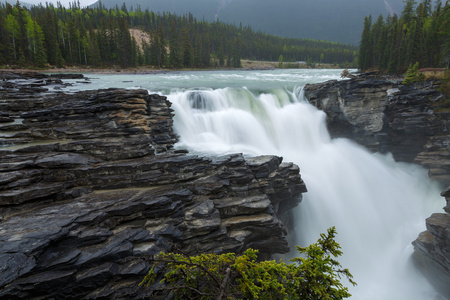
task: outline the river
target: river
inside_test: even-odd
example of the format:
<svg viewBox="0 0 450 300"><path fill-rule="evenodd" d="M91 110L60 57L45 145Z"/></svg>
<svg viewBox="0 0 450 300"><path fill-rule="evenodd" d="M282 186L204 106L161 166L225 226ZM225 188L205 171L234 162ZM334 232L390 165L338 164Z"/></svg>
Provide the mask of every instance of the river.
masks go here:
<svg viewBox="0 0 450 300"><path fill-rule="evenodd" d="M308 189L301 204L295 209L296 227L290 237L292 246L296 244L303 246L312 243L331 226L336 226L338 234L337 239L345 255L338 259L344 267L349 269L358 285L353 287L342 279L352 295L352 299L365 300L393 299L406 300L442 299L415 267L412 258L413 248L411 243L425 227L425 219L435 212L440 212L445 204L440 194L442 187L429 179L426 170L416 165L395 162L391 155L373 154L354 142L346 139L331 139L327 130L324 113L311 105L302 97L302 85L334 79L338 80L342 70L272 70L268 71L232 71L174 72L146 75L99 75L87 74L92 83L87 85L75 82L70 91L114 87L133 88L143 88L168 97L175 112L174 129L181 137L176 147L186 148L195 153L214 155L239 152L249 156L268 154L276 154L299 165L302 177Z"/></svg>

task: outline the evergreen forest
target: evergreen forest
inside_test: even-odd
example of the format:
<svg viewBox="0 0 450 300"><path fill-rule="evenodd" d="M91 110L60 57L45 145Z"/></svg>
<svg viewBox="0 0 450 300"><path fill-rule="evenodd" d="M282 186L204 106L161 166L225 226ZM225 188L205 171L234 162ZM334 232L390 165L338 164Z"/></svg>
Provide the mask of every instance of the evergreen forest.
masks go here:
<svg viewBox="0 0 450 300"><path fill-rule="evenodd" d="M188 0L127 0L126 4L128 9L139 6L143 9L147 8L155 12L169 12L181 15L191 12L196 18L211 21L219 20L226 23L249 25L254 29L278 36L322 40L358 45L360 40L362 28L362 19L370 14L374 15L400 14L403 6L403 0L292 0ZM102 4L108 8L113 8L117 5L121 7L123 0L101 0Z"/></svg>
<svg viewBox="0 0 450 300"><path fill-rule="evenodd" d="M124 3L120 8L108 9L100 3L95 7L80 8L79 3L74 3L67 8L58 3L57 7L51 4L35 6L28 8L22 7L18 1L14 6L7 3L0 5L0 65L42 68L53 66L108 67L117 66L124 67L150 66L158 68L188 68L241 67L241 59L277 61L281 58L286 62L304 61L312 63L325 63L346 66L356 66L357 47L333 42L278 37L255 31L249 26L238 26L215 21L197 20L192 14L178 15L170 13L156 13L138 8L129 11ZM130 33L130 29L139 29L148 34L149 40L138 40Z"/></svg>
<svg viewBox="0 0 450 300"><path fill-rule="evenodd" d="M448 0L444 5L441 0L437 0L433 7L431 0L422 0L419 4L414 0L404 0L404 7L400 17L395 14L384 19L381 14L375 22L371 16L365 18L360 44L358 66L361 71L375 69L385 73L404 73L412 65L418 64L419 68L448 68L450 59L450 6Z"/></svg>

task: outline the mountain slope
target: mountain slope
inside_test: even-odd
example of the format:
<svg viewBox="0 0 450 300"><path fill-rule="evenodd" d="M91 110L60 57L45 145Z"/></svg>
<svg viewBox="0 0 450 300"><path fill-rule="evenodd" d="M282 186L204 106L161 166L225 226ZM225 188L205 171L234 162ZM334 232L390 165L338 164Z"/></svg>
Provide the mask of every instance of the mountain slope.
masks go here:
<svg viewBox="0 0 450 300"><path fill-rule="evenodd" d="M377 16L381 14L387 15L384 1L364 0L311 0L295 1L289 0L265 1L264 6L259 6L260 0L245 0L243 1L234 1L221 11L220 19L225 22L233 20L242 20L243 24L249 24L256 29L260 29L268 33L289 37L295 37L325 40L355 44L359 43L364 17L370 14ZM254 7L258 7L253 13L249 13ZM400 3L401 0L394 0Z"/></svg>
<svg viewBox="0 0 450 300"><path fill-rule="evenodd" d="M226 23L249 25L255 30L260 30L270 34L287 37L314 39L348 43L357 45L360 39L364 16L372 15L375 19L381 14L387 16L389 12L400 14L403 6L402 0L306 0L299 1L295 0L192 0L188 1L182 0L132 0L127 2L128 8L140 6L142 10L148 9L157 12L169 12L180 14L192 13L196 18L211 21L218 19ZM104 0L100 2L109 9L117 6L122 7L123 0Z"/></svg>

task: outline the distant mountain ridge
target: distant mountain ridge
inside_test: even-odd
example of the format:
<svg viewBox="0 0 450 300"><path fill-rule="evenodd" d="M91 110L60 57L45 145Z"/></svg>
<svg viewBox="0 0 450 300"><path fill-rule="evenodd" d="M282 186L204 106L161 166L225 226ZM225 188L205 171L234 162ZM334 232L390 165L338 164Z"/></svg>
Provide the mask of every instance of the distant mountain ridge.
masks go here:
<svg viewBox="0 0 450 300"><path fill-rule="evenodd" d="M375 19L381 14L386 15L395 13L400 14L403 7L403 0L305 0L281 0L275 1L269 0L165 0L133 0L126 1L127 9L139 7L143 10L148 9L155 12L169 12L181 15L191 12L197 19L212 21L217 19L223 22L237 25L250 26L256 31L260 30L266 33L286 37L324 40L358 45L361 35L364 17L370 15ZM121 0L102 0L101 4L108 8L121 7L125 1ZM97 6L98 2L91 6Z"/></svg>

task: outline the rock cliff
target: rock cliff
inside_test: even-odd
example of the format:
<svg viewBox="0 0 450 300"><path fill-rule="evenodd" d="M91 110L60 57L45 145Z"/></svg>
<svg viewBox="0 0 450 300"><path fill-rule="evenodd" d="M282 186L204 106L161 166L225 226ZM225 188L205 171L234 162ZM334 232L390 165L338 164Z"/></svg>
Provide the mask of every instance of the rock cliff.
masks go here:
<svg viewBox="0 0 450 300"><path fill-rule="evenodd" d="M447 185L450 183L450 114L449 109L442 109L443 97L432 81L410 85L402 85L401 81L375 76L361 76L353 79L340 81L332 81L316 84L309 84L305 86L305 96L313 105L326 112L329 131L333 137L346 137L354 140L371 150L384 153L391 152L396 160L417 163L428 169L430 177Z"/></svg>
<svg viewBox="0 0 450 300"><path fill-rule="evenodd" d="M0 87L0 299L51 298L60 299L103 298L130 299L143 297L150 292L136 286L150 268L145 257L167 250L182 249L187 252L240 252L250 247L260 250L261 258L266 258L275 253L286 253L289 249L286 239L286 227L281 220L290 220L289 211L301 201L301 193L307 192L297 166L290 163L283 163L281 157L269 156L246 158L239 154L216 157L202 157L172 148L178 137L172 132L172 111L166 97L148 94L147 90L127 90L113 89L81 92L70 94L59 91L65 84L60 78L31 74L2 74L3 80Z"/></svg>
<svg viewBox="0 0 450 300"><path fill-rule="evenodd" d="M444 207L445 213L434 213L433 215L426 219L426 226L427 230L421 233L413 243L416 251L422 255L418 257L418 261L423 265L422 269L427 269L426 266L432 265L435 267L433 272L428 271L426 274L435 285L444 295L450 295L450 210L450 186L440 194L446 199L447 205Z"/></svg>

